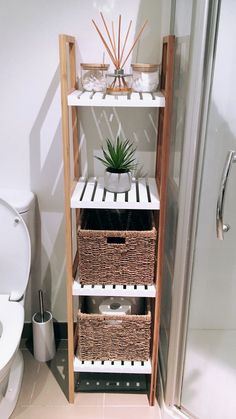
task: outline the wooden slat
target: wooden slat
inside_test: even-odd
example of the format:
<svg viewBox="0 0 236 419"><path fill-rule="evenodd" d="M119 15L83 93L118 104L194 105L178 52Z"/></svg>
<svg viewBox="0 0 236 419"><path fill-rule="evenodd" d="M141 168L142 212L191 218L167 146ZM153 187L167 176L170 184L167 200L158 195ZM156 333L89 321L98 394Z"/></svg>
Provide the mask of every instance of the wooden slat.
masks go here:
<svg viewBox="0 0 236 419"><path fill-rule="evenodd" d="M157 380L158 360L159 333L160 323L160 314L161 296L163 267L164 251L165 227L165 218L167 190L167 178L169 166L170 133L171 123L172 92L173 88L174 62L174 56L175 36L169 36L164 39L163 46L161 87L164 91L166 103L164 110L161 111L162 116L161 127L159 124L159 132L158 136L159 148L159 156L157 156L157 164L162 166L160 168L156 167L156 181L159 186L160 196L160 211L158 235L158 262L157 266L156 279L155 283L158 284L155 302L153 335L152 356L152 372L151 377L149 399L150 405L154 405L155 401Z"/></svg>
<svg viewBox="0 0 236 419"><path fill-rule="evenodd" d="M83 200L86 201L91 202L93 196L96 183L96 179L94 176L93 178L89 178L87 183L85 191L83 196Z"/></svg>
<svg viewBox="0 0 236 419"><path fill-rule="evenodd" d="M124 193L118 193L116 199L117 202L120 202L124 203L125 201L126 194Z"/></svg>
<svg viewBox="0 0 236 419"><path fill-rule="evenodd" d="M114 193L113 193L106 191L105 200L106 203L111 203L115 202L114 199Z"/></svg>
<svg viewBox="0 0 236 419"><path fill-rule="evenodd" d="M80 181L76 183L76 185L72 194L71 203L71 208L76 208L76 205L81 199L82 194L86 185L87 181L85 178L80 178Z"/></svg>
<svg viewBox="0 0 236 419"><path fill-rule="evenodd" d="M148 203L148 197L146 183L146 179L144 178L140 179L139 177L138 181L139 197L139 201L144 203Z"/></svg>
<svg viewBox="0 0 236 419"><path fill-rule="evenodd" d="M133 178L131 185L131 188L129 192L128 193L128 202L137 202L137 195L136 186L136 182Z"/></svg>
<svg viewBox="0 0 236 419"><path fill-rule="evenodd" d="M68 95L68 106L89 106L100 107L102 106L109 107L165 107L165 98L162 92L156 92L152 95L148 93L143 95L142 101L139 94L134 92L131 95L129 100L127 96L115 96L102 93L97 93L93 94L92 92L82 92L78 90L75 90Z"/></svg>
<svg viewBox="0 0 236 419"><path fill-rule="evenodd" d="M102 202L102 200L104 192L104 188L103 184L104 186L103 178L99 178L97 184L97 186L94 198L94 203L98 203Z"/></svg>
<svg viewBox="0 0 236 419"><path fill-rule="evenodd" d="M151 200L151 202L154 198L155 200L157 188L156 182L154 178L148 178L148 183L149 189Z"/></svg>
<svg viewBox="0 0 236 419"><path fill-rule="evenodd" d="M73 284L73 289L72 291L74 295L106 296L130 297L147 297L154 298L156 295L156 289L155 285L146 286L142 285L139 285L135 287L130 285L125 286L121 285L116 285L114 288L113 285L107 285L103 288L102 285L94 285L96 286L89 285L85 285L81 286L78 279L76 279Z"/></svg>
<svg viewBox="0 0 236 419"><path fill-rule="evenodd" d="M74 376L73 365L74 349L73 326L73 305L71 289L73 275L72 239L71 241L72 231L71 213L70 202L70 197L72 181L70 175L70 147L69 124L69 115L67 103L68 82L67 73L67 43L70 42L74 43L74 39L65 35L60 35L59 38L60 66L61 92L62 124L63 149L64 167L64 182L65 204L66 238L66 264L67 286L67 319L68 341L68 379L69 383L68 388L68 398L70 403L74 403Z"/></svg>
<svg viewBox="0 0 236 419"><path fill-rule="evenodd" d="M155 185L155 179L151 179L147 180L142 178L138 179L138 185L136 188L136 182L132 180L132 185L131 190L127 193L116 194L106 191L104 193L103 182L103 178L91 178L87 181L82 177L74 189L71 200L71 208L89 208L118 209L143 209L156 210L160 208L159 194ZM149 189L150 195L148 192L147 183L151 183Z"/></svg>
<svg viewBox="0 0 236 419"><path fill-rule="evenodd" d="M76 356L74 359L74 372L88 372L115 373L138 374L151 374L151 364L150 360L148 361L140 362L136 361L132 363L129 361L125 361L123 364L122 361L114 361L112 364L112 361L80 361Z"/></svg>

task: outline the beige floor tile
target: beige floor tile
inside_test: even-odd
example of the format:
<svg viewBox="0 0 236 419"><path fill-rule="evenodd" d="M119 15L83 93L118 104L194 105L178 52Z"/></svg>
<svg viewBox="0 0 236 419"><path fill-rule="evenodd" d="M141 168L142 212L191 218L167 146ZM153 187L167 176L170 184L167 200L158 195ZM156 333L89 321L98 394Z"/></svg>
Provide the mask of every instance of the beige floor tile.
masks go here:
<svg viewBox="0 0 236 419"><path fill-rule="evenodd" d="M140 406L136 407L128 407L130 406L124 407L111 407L105 406L104 409L104 415L103 419L129 419L133 418L138 419L161 419L160 410L158 406L152 407L144 407Z"/></svg>
<svg viewBox="0 0 236 419"><path fill-rule="evenodd" d="M105 395L105 406L141 406L148 407L149 405L148 398L146 394L130 394L124 393L122 394L116 393L117 394L107 393Z"/></svg>
<svg viewBox="0 0 236 419"><path fill-rule="evenodd" d="M21 405L27 405L31 403L32 396L38 377L40 366L40 362L36 361L32 354L27 350L22 350L22 352L24 360L24 371L22 384L20 394L18 400L18 404Z"/></svg>
<svg viewBox="0 0 236 419"><path fill-rule="evenodd" d="M73 406L67 405L69 406L32 406L20 407L16 409L14 413L11 417L11 419L76 419L103 419L103 408L98 406L84 407L86 406L81 407L73 405Z"/></svg>
<svg viewBox="0 0 236 419"><path fill-rule="evenodd" d="M56 346L57 350L67 350L68 344L67 345L67 340L63 339L58 342L56 342Z"/></svg>
<svg viewBox="0 0 236 419"><path fill-rule="evenodd" d="M40 363L39 373L37 379L32 396L31 403L33 405L50 406L67 405L68 402L66 397L67 391L67 384L65 376L66 360L66 354L64 350L60 351L57 351L55 358L49 363Z"/></svg>
<svg viewBox="0 0 236 419"><path fill-rule="evenodd" d="M102 406L104 405L105 393L86 393L80 392L82 393L76 393L75 396L75 404L81 406Z"/></svg>

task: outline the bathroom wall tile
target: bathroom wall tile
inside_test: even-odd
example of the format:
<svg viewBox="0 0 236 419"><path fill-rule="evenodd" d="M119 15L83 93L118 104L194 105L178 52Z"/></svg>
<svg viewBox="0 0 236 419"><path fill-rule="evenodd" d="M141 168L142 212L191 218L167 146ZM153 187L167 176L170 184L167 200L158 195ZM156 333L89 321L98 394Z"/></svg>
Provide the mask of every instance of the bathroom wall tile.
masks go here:
<svg viewBox="0 0 236 419"><path fill-rule="evenodd" d="M104 409L104 418L102 419L129 419L135 417L135 419L161 419L160 408L156 405L155 407L144 407L140 406L136 407L115 407L105 406Z"/></svg>
<svg viewBox="0 0 236 419"><path fill-rule="evenodd" d="M149 403L148 398L146 394L136 394L120 393L122 394L116 393L117 394L111 393L106 393L105 396L105 406L143 406L148 407Z"/></svg>

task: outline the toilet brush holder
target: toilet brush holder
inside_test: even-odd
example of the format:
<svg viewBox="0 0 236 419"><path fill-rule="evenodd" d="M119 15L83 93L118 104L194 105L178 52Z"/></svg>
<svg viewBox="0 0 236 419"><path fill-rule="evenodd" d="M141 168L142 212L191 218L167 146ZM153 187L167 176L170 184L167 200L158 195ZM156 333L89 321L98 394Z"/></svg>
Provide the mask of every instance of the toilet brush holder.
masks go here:
<svg viewBox="0 0 236 419"><path fill-rule="evenodd" d="M48 311L44 311L43 306L42 292L39 290L39 295L40 311L34 314L32 318L33 332L33 347L34 355L35 359L41 362L46 362L50 360L54 357L56 351L55 346L55 341L53 323L53 319L52 314Z"/></svg>

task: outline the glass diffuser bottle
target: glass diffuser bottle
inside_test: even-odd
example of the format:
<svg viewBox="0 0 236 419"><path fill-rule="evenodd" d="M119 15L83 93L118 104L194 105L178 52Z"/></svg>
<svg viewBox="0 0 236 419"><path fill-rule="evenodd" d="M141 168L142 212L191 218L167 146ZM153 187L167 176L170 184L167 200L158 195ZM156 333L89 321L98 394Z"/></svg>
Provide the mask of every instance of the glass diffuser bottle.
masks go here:
<svg viewBox="0 0 236 419"><path fill-rule="evenodd" d="M127 94L131 93L132 89L132 74L125 74L124 70L122 69L116 69L115 68L114 73L107 73L106 76L106 90L108 94L118 95Z"/></svg>

